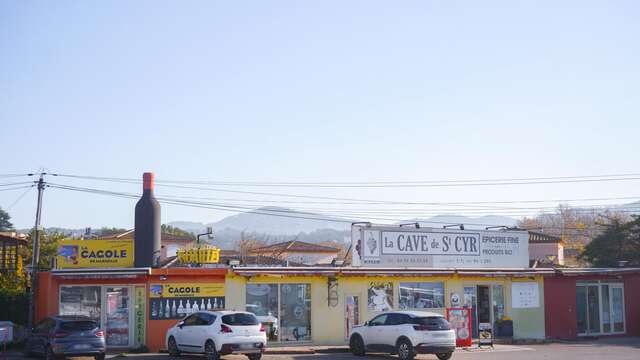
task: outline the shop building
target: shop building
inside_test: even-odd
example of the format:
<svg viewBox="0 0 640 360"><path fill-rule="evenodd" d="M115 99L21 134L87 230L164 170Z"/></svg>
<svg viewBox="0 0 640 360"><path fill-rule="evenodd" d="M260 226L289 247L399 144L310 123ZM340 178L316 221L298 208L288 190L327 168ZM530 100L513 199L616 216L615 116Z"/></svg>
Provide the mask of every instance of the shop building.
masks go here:
<svg viewBox="0 0 640 360"><path fill-rule="evenodd" d="M622 268L592 269L556 269L553 276L546 277L544 282L546 311L545 316L545 329L546 337L552 339L575 339L580 337L607 336L640 336L640 268Z"/></svg>

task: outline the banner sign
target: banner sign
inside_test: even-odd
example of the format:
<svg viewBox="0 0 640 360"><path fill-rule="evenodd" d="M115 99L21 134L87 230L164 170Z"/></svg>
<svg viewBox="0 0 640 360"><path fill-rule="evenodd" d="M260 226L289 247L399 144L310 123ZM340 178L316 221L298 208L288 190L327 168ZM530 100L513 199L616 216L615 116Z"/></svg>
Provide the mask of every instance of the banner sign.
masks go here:
<svg viewBox="0 0 640 360"><path fill-rule="evenodd" d="M136 287L135 290L135 330L134 334L135 344L139 346L146 344L145 337L145 330L146 326L145 322L146 306L146 289L143 287Z"/></svg>
<svg viewBox="0 0 640 360"><path fill-rule="evenodd" d="M150 320L180 319L192 313L202 310L220 310L225 308L225 287L224 283L164 283L150 285Z"/></svg>
<svg viewBox="0 0 640 360"><path fill-rule="evenodd" d="M176 252L176 255L181 264L210 264L219 262L220 254L221 249L214 247L199 247L201 248L181 249Z"/></svg>
<svg viewBox="0 0 640 360"><path fill-rule="evenodd" d="M391 226L370 226L352 225L352 243L355 250L353 264L357 266L392 266L415 267L489 268L504 267L524 268L528 266L528 232L524 231L453 230L424 228L410 229Z"/></svg>
<svg viewBox="0 0 640 360"><path fill-rule="evenodd" d="M127 267L133 267L134 261L134 246L132 240L61 240L58 248L56 261L57 260L57 269L78 268L104 268Z"/></svg>

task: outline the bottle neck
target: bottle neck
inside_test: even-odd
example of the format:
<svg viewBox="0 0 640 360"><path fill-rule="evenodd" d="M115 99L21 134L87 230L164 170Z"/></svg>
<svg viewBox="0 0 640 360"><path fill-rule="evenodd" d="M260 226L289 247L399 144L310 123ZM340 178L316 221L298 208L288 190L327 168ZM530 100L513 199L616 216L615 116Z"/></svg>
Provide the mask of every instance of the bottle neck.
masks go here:
<svg viewBox="0 0 640 360"><path fill-rule="evenodd" d="M153 189L144 189L142 195L142 197L154 197L154 193Z"/></svg>

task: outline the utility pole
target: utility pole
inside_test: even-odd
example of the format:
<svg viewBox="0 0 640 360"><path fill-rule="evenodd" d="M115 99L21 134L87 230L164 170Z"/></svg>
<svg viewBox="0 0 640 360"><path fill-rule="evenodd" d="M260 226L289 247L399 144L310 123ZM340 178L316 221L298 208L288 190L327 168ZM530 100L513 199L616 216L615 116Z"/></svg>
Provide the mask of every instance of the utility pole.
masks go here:
<svg viewBox="0 0 640 360"><path fill-rule="evenodd" d="M37 185L38 192L35 225L35 232L32 245L33 247L32 262L30 275L31 279L29 302L28 329L30 329L34 326L35 308L35 296L37 289L37 278L39 259L39 252L40 254L39 244L41 227L40 223L41 219L42 201L42 197L45 187L44 176L47 173L41 172Z"/></svg>

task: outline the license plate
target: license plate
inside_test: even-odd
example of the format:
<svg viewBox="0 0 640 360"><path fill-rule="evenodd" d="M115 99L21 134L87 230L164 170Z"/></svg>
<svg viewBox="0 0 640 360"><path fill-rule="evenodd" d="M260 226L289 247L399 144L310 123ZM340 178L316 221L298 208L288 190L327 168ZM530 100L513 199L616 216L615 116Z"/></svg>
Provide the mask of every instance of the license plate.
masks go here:
<svg viewBox="0 0 640 360"><path fill-rule="evenodd" d="M255 349L254 344L241 344L240 347L242 349Z"/></svg>
<svg viewBox="0 0 640 360"><path fill-rule="evenodd" d="M72 348L80 350L87 349L91 348L91 345L87 344L77 344Z"/></svg>
<svg viewBox="0 0 640 360"><path fill-rule="evenodd" d="M432 333L433 337L438 338L444 338L449 337L449 334L447 333Z"/></svg>

